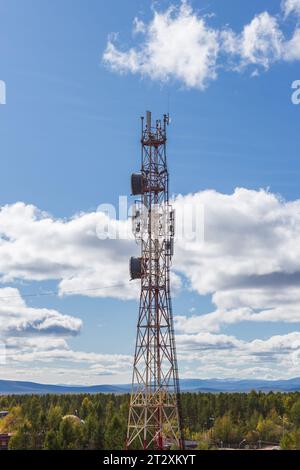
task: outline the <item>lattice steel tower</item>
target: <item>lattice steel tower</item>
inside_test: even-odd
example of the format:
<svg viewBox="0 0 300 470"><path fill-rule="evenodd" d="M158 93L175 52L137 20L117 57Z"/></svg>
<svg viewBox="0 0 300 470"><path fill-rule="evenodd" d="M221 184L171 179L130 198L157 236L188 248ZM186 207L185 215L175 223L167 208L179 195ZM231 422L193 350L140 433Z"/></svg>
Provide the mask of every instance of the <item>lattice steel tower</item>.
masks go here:
<svg viewBox="0 0 300 470"><path fill-rule="evenodd" d="M184 447L181 419L179 382L170 291L170 267L174 243L174 212L169 202L169 179L167 165L166 151L168 116L164 115L163 122L158 119L152 128L151 114L148 110L146 114L146 125L142 116L141 147L141 172L133 174L131 178L132 195L139 196L132 212L133 232L141 247L141 257L130 259L131 279L140 279L141 285L139 312L130 404L126 444L126 448L164 449L170 446L181 449Z"/></svg>

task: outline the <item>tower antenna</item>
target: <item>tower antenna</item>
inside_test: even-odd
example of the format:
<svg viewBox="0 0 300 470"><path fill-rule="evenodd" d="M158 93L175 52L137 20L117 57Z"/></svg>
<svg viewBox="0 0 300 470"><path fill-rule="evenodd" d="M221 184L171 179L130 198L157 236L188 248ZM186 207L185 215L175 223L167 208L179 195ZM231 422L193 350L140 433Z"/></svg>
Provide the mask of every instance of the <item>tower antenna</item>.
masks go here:
<svg viewBox="0 0 300 470"><path fill-rule="evenodd" d="M139 197L135 204L132 217L133 232L141 247L140 257L130 259L130 269L131 279L140 279L141 288L135 352L134 358L131 394L128 421L126 448L158 449L163 450L171 446L180 449L184 449L183 429L181 415L179 381L170 290L170 265L174 250L175 214L169 201L169 180L166 151L168 115L164 115L163 120L157 120L153 126L151 111L146 111L146 120L142 119L141 144L141 172L131 175L131 185L132 195Z"/></svg>

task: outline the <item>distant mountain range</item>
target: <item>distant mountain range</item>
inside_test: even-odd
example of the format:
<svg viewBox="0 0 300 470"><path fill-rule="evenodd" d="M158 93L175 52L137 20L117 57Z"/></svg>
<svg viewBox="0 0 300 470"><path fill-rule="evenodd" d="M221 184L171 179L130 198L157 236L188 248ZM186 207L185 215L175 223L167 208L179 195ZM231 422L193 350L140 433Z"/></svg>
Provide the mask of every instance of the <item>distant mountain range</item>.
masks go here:
<svg viewBox="0 0 300 470"><path fill-rule="evenodd" d="M271 391L279 391L283 392L300 391L300 377L287 380L257 380L211 379L184 379L180 381L181 390L185 392L209 392L213 393L224 392L248 392L252 390L258 390L266 392ZM92 393L113 393L120 394L130 392L131 385L127 384L113 385L77 386L58 385L42 384L31 382L20 381L0 380L0 394L61 394Z"/></svg>

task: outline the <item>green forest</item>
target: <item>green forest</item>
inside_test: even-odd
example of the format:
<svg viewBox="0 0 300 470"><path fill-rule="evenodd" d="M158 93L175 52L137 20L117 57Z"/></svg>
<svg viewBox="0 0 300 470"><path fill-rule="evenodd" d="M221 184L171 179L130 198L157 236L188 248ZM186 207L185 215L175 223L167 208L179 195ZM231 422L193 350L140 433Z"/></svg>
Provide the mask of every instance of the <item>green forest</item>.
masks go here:
<svg viewBox="0 0 300 470"><path fill-rule="evenodd" d="M71 449L98 449L115 450L124 448L129 399L128 395L98 394L94 395L24 395L0 396L0 410L7 410L8 414L0 419L0 433L11 433L8 449L43 449L48 450ZM283 450L300 449L300 393L265 393L252 391L251 393L183 393L181 400L185 439L197 441L197 449L204 450L226 448L258 448L268 444L279 445Z"/></svg>

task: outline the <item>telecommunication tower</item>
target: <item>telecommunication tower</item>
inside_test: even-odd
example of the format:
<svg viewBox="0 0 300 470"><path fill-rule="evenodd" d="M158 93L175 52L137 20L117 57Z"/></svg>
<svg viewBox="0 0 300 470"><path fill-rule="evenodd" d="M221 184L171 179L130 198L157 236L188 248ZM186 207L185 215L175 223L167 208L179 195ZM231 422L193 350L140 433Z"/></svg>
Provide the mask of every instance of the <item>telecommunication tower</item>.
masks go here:
<svg viewBox="0 0 300 470"><path fill-rule="evenodd" d="M132 213L133 232L141 247L141 257L130 259L130 269L131 279L140 279L141 287L137 332L127 433L126 448L165 449L171 446L180 449L184 448L183 432L181 419L180 394L174 330L170 291L170 265L173 254L175 225L174 211L169 201L169 180L166 151L167 135L166 129L169 122L169 115L164 115L163 121L157 120L152 128L151 113L147 111L145 124L142 116L141 143L141 171L131 175L131 185L132 195L137 196Z"/></svg>

